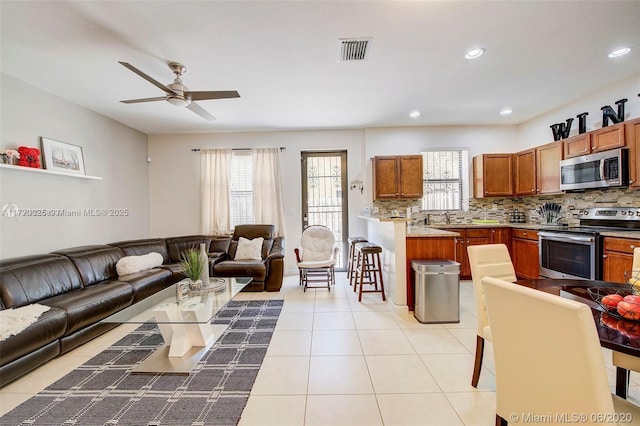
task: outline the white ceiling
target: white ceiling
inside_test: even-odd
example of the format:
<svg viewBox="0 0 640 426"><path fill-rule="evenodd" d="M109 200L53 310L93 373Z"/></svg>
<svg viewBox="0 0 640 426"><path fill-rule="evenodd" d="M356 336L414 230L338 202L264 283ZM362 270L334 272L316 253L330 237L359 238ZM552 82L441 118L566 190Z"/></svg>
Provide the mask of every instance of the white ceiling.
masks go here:
<svg viewBox="0 0 640 426"><path fill-rule="evenodd" d="M592 91L640 72L640 1L334 1L130 1L45 2L1 0L1 71L148 134L246 130L363 128L385 126L514 124L526 121ZM119 100L163 96L162 91L117 63L125 60L164 84L171 83L173 76L166 63L175 60L189 67L182 81L192 90L238 90L242 98L198 102L218 120L209 122L188 110L162 102L126 105ZM373 37L367 61L356 63L338 62L340 38ZM611 50L621 46L632 46L630 55L613 60L606 57ZM473 61L463 58L466 50L479 46L486 48L485 55ZM509 117L499 116L499 111L508 106L515 112ZM414 108L423 112L417 120L407 116Z"/></svg>

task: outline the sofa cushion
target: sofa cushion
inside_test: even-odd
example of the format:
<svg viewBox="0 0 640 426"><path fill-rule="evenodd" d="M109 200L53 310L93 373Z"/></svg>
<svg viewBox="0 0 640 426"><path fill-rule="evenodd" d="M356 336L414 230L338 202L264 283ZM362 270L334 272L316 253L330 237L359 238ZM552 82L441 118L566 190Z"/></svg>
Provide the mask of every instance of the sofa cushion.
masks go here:
<svg viewBox="0 0 640 426"><path fill-rule="evenodd" d="M243 260L233 261L229 260L218 263L214 267L214 275L222 277L253 277L253 280L263 282L266 277L266 266L262 260Z"/></svg>
<svg viewBox="0 0 640 426"><path fill-rule="evenodd" d="M151 295L168 287L176 282L173 277L173 273L169 269L159 268L154 268L139 272L120 276L119 281L127 282L132 286L134 295L133 302L135 303Z"/></svg>
<svg viewBox="0 0 640 426"><path fill-rule="evenodd" d="M120 247L126 256L135 256L144 255L153 252L160 253L163 258L163 263L171 263L165 240L162 238L155 238L151 239L146 239L122 241L108 244L110 245Z"/></svg>
<svg viewBox="0 0 640 426"><path fill-rule="evenodd" d="M64 311L60 309L52 307L41 315L36 322L30 325L24 330L17 334L9 337L1 343L2 347L0 351L0 366L8 363L22 356L40 348L58 339L64 334L66 327L66 315Z"/></svg>
<svg viewBox="0 0 640 426"><path fill-rule="evenodd" d="M65 335L69 335L75 331L99 321L132 304L133 298L133 288L129 283L113 280L109 280L91 286L69 292L64 294L40 301L40 303L61 309L65 311L67 318L67 324Z"/></svg>
<svg viewBox="0 0 640 426"><path fill-rule="evenodd" d="M200 244L205 244L205 249L208 253L211 240L210 237L199 235L194 236L176 237L166 238L165 240L170 259L170 263L176 263L181 261L182 254L188 250L193 249L200 250Z"/></svg>
<svg viewBox="0 0 640 426"><path fill-rule="evenodd" d="M56 251L55 254L60 254L69 258L75 265L82 278L83 286L87 287L108 280L117 279L117 274L115 265L120 258L124 257L123 251L118 247L107 245L93 245L91 246L85 246Z"/></svg>
<svg viewBox="0 0 640 426"><path fill-rule="evenodd" d="M144 255L132 256L126 256L117 261L116 265L116 269L118 276L121 276L135 273L147 270L162 265L163 261L162 255L156 252L152 252Z"/></svg>
<svg viewBox="0 0 640 426"><path fill-rule="evenodd" d="M82 288L82 279L73 263L67 258L59 255L51 254L45 254L8 259L0 261L0 297L4 308L14 308L38 302L45 299L74 290Z"/></svg>

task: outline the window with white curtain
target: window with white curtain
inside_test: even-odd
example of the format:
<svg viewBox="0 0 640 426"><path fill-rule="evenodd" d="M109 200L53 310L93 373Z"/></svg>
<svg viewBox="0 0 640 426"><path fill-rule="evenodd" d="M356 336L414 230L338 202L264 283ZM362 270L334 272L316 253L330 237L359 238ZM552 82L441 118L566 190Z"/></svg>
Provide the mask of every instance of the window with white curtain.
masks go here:
<svg viewBox="0 0 640 426"><path fill-rule="evenodd" d="M232 229L237 225L255 223L255 212L253 194L253 165L252 152L248 150L232 151L232 157L230 183L230 224Z"/></svg>
<svg viewBox="0 0 640 426"><path fill-rule="evenodd" d="M422 200L422 210L462 210L467 204L469 194L468 151L461 149L455 150L431 150L423 152L423 174L424 196Z"/></svg>

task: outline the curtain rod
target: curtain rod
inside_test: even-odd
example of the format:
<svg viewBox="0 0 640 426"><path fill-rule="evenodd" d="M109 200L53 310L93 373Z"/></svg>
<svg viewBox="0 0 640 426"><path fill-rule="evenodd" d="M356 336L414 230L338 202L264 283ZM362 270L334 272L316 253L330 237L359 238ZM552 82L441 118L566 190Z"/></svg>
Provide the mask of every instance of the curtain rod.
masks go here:
<svg viewBox="0 0 640 426"><path fill-rule="evenodd" d="M247 151L253 149L251 148L233 148L232 151ZM192 148L191 151L194 152L198 152L202 150L202 148ZM286 147L279 147L280 151L282 151L286 149Z"/></svg>

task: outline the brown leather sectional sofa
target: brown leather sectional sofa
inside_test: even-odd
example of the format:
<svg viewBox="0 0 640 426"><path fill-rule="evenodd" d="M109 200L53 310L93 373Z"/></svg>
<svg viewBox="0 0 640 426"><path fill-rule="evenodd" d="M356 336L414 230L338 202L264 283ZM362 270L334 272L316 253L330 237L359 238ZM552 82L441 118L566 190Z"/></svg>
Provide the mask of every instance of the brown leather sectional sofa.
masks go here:
<svg viewBox="0 0 640 426"><path fill-rule="evenodd" d="M81 345L114 327L116 324L100 323L101 320L183 279L179 265L181 252L205 242L208 249L211 274L216 275L216 265L222 262L234 262L228 250L232 245L232 237L211 237L198 235L192 236L125 241L110 244L77 247L44 254L0 260L0 309L16 308L35 303L51 307L36 322L21 332L0 342L0 387L5 385L48 361ZM281 287L284 269L284 239L273 237L273 227L269 225L246 225L251 232L272 234L263 260L236 269L231 263L229 269L222 268L220 273L229 276L256 276L250 291L278 291ZM164 265L133 274L118 276L115 265L119 259L125 256L143 255L151 252L159 252L163 257Z"/></svg>

